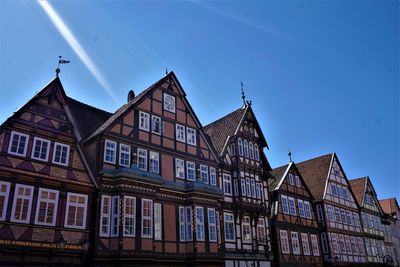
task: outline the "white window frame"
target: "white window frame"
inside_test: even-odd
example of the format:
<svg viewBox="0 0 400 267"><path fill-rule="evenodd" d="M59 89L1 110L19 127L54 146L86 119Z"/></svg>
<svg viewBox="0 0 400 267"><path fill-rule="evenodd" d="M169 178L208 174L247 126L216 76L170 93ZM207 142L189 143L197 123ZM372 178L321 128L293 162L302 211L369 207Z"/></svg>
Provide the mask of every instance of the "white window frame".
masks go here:
<svg viewBox="0 0 400 267"><path fill-rule="evenodd" d="M137 164L138 168L142 170L147 171L148 165L147 158L148 154L147 150L139 148L137 150ZM143 159L143 163L144 167L141 167L140 164L140 160Z"/></svg>
<svg viewBox="0 0 400 267"><path fill-rule="evenodd" d="M261 189L262 191L261 187L262 188L261 184L257 182L256 185L256 197L257 199L261 199Z"/></svg>
<svg viewBox="0 0 400 267"><path fill-rule="evenodd" d="M328 220L333 222L335 221L335 217L333 211L333 207L331 205L327 205L327 214Z"/></svg>
<svg viewBox="0 0 400 267"><path fill-rule="evenodd" d="M8 153L11 154L25 157L27 153L27 149L29 140L29 135L18 132L12 131L11 134L10 140L9 142ZM18 153L19 148L20 144L21 140L20 142L21 137L25 137L26 140L24 146L23 153ZM17 135L19 136L17 142L17 151L13 152L12 149L13 140L15 135Z"/></svg>
<svg viewBox="0 0 400 267"><path fill-rule="evenodd" d="M144 199L143 197L141 205L141 213L142 217L141 222L141 237L144 238L152 238L153 236L153 200L149 199ZM150 209L149 214L151 215L144 215L144 204L145 202L150 203ZM144 230L145 230L144 223L145 219L149 221L149 232L151 233L145 233Z"/></svg>
<svg viewBox="0 0 400 267"><path fill-rule="evenodd" d="M116 160L116 151L117 143L113 141L109 140L105 140L104 147L103 160L106 164L107 163L115 164ZM108 150L110 153L111 159L107 159L107 154ZM108 145L112 145L112 147L108 147Z"/></svg>
<svg viewBox="0 0 400 267"><path fill-rule="evenodd" d="M208 184L209 182L208 166L204 165L200 165L200 177L202 182Z"/></svg>
<svg viewBox="0 0 400 267"><path fill-rule="evenodd" d="M186 212L185 207L181 206L179 206L178 223L179 221L179 239L181 242L186 241L186 225L185 221L186 217Z"/></svg>
<svg viewBox="0 0 400 267"><path fill-rule="evenodd" d="M256 191L255 180L253 179L251 179L251 187L252 197L255 198L256 198Z"/></svg>
<svg viewBox="0 0 400 267"><path fill-rule="evenodd" d="M71 192L67 193L67 202L65 212L65 216L64 227L69 228L81 229L85 229L86 227L87 206L88 196L83 194L73 193L69 193ZM78 208L83 208L83 213L82 226L76 225L76 221L75 224L71 225L68 224L68 218L69 210L71 206L74 206ZM84 204L76 203L72 204L70 201L71 196L75 196L78 198L83 197L85 201L85 203ZM76 212L75 214L75 222L76 220Z"/></svg>
<svg viewBox="0 0 400 267"><path fill-rule="evenodd" d="M233 185L234 191L234 195L237 197L239 193L238 192L238 180L236 179L233 180L234 186Z"/></svg>
<svg viewBox="0 0 400 267"><path fill-rule="evenodd" d="M193 228L192 219L193 217L192 208L191 206L187 206L186 208L185 206L185 218L186 228L185 226L186 232L186 241L193 241Z"/></svg>
<svg viewBox="0 0 400 267"><path fill-rule="evenodd" d="M196 179L196 166L194 162L187 161L186 163L187 179L187 180L191 181L195 181ZM193 177L190 177L191 176Z"/></svg>
<svg viewBox="0 0 400 267"><path fill-rule="evenodd" d="M243 143L241 139L242 138L238 138L238 154L239 156L243 156Z"/></svg>
<svg viewBox="0 0 400 267"><path fill-rule="evenodd" d="M295 199L292 197L288 197L289 209L289 213L294 216L297 216L296 206L295 203Z"/></svg>
<svg viewBox="0 0 400 267"><path fill-rule="evenodd" d="M215 209L209 208L207 208L208 222L209 241L210 242L217 242L218 238L217 233L217 221Z"/></svg>
<svg viewBox="0 0 400 267"><path fill-rule="evenodd" d="M136 235L136 197L128 196L124 195L124 208L123 229L123 236L130 237L135 237ZM128 198L130 202L131 200L131 208L130 206L131 213L127 213L127 208L130 208L127 206ZM129 219L129 224L128 222Z"/></svg>
<svg viewBox="0 0 400 267"><path fill-rule="evenodd" d="M159 157L159 153L151 151L150 150L149 160L150 158L150 163L149 170L150 172L159 173L160 163Z"/></svg>
<svg viewBox="0 0 400 267"><path fill-rule="evenodd" d="M162 240L162 204L160 203L154 203L154 239L157 240Z"/></svg>
<svg viewBox="0 0 400 267"><path fill-rule="evenodd" d="M246 193L247 197L251 197L251 191L250 178L248 177L246 177Z"/></svg>
<svg viewBox="0 0 400 267"><path fill-rule="evenodd" d="M175 159L175 176L176 178L185 179L185 164L184 160L176 158ZM182 168L182 170L179 169Z"/></svg>
<svg viewBox="0 0 400 267"><path fill-rule="evenodd" d="M247 140L244 140L243 143L244 156L247 158L249 157L248 144Z"/></svg>
<svg viewBox="0 0 400 267"><path fill-rule="evenodd" d="M49 153L50 149L50 144L52 143L48 140L42 138L36 137L34 137L33 145L31 154L31 158L34 159L47 162L48 160ZM40 157L41 153L42 155L43 143L46 143L47 145L47 149L45 154L46 154L44 159ZM36 146L36 145L38 141L42 143L41 144L39 148L39 155L38 157L35 156Z"/></svg>
<svg viewBox="0 0 400 267"><path fill-rule="evenodd" d="M100 227L99 236L102 237L107 237L110 235L111 221L110 222L111 208L112 205L111 200L111 196L107 195L102 195L101 202L100 222ZM105 202L106 198L108 201L107 209L105 212ZM106 227L106 232L103 232L103 227ZM103 219L105 219L105 222L107 223L104 223Z"/></svg>
<svg viewBox="0 0 400 267"><path fill-rule="evenodd" d="M253 143L249 141L249 155L250 159L254 159L254 153L253 155L254 152L253 147Z"/></svg>
<svg viewBox="0 0 400 267"><path fill-rule="evenodd" d="M289 208L288 197L285 195L281 195L281 199L282 213L285 214L290 214Z"/></svg>
<svg viewBox="0 0 400 267"><path fill-rule="evenodd" d="M139 111L139 128L140 130L149 131L150 129L150 114L142 111Z"/></svg>
<svg viewBox="0 0 400 267"><path fill-rule="evenodd" d="M162 121L160 117L153 115L151 117L152 123L151 121L152 128L151 126L152 132L153 133L154 133L158 135L161 135L162 131ZM158 123L158 127L159 131L157 131L157 125Z"/></svg>
<svg viewBox="0 0 400 267"><path fill-rule="evenodd" d="M196 229L196 241L205 241L205 231L204 212L204 208L202 207L197 206L195 207Z"/></svg>
<svg viewBox="0 0 400 267"><path fill-rule="evenodd" d="M257 233L257 237L258 243L263 244L267 243L266 242L266 235L265 226L265 222L263 218L259 218L257 222L257 230L256 228Z"/></svg>
<svg viewBox="0 0 400 267"><path fill-rule="evenodd" d="M305 212L304 201L300 199L297 199L298 204L299 216L305 218L306 216L305 217Z"/></svg>
<svg viewBox="0 0 400 267"><path fill-rule="evenodd" d="M231 213L224 212L224 233L225 241L232 242L236 241L235 240L235 228L234 215ZM228 238L227 236L227 229L230 229L230 227L227 227L228 224L231 225L232 233L232 234L233 238ZM228 233L230 235L231 233Z"/></svg>
<svg viewBox="0 0 400 267"><path fill-rule="evenodd" d="M176 123L175 127L176 129L176 139L177 141L185 143L186 138L185 135L185 126L184 126L180 124Z"/></svg>
<svg viewBox="0 0 400 267"><path fill-rule="evenodd" d="M55 226L57 215L58 206L59 192L58 190L55 190L43 188L39 188L38 195L36 210L35 219L35 224L42 225L51 226ZM39 222L38 219L39 221L40 204L43 202L47 203L46 204L46 208L44 218L44 222ZM53 204L54 206L52 222L48 223L46 222L47 216L47 214L49 210L48 208L49 204ZM42 198L42 193L47 191L48 195L53 192L55 194L55 198L54 200L47 198Z"/></svg>
<svg viewBox="0 0 400 267"><path fill-rule="evenodd" d="M309 219L312 219L312 214L311 205L309 201L304 201L304 207L305 213L305 217Z"/></svg>
<svg viewBox="0 0 400 267"><path fill-rule="evenodd" d="M301 233L301 237L303 252L303 254L307 256L311 255L311 252L309 243L308 234L306 233Z"/></svg>
<svg viewBox="0 0 400 267"><path fill-rule="evenodd" d="M241 178L241 194L242 196L246 196L246 180L243 178Z"/></svg>
<svg viewBox="0 0 400 267"><path fill-rule="evenodd" d="M231 176L227 174L223 174L223 186L224 194L227 195L232 196L232 183Z"/></svg>
<svg viewBox="0 0 400 267"><path fill-rule="evenodd" d="M130 157L131 151L131 147L128 145L124 144L120 144L119 149L119 165L127 167L130 167L131 158ZM126 164L122 161L123 157L124 154L127 158L124 160L127 160L128 164Z"/></svg>
<svg viewBox="0 0 400 267"><path fill-rule="evenodd" d="M0 221L4 221L7 213L8 204L10 189L11 183L9 182L0 181L0 190L4 185L5 187L5 192L0 191L0 197L4 197L3 205L2 210L2 211L0 214Z"/></svg>
<svg viewBox="0 0 400 267"><path fill-rule="evenodd" d="M164 93L163 96L164 101L163 102L164 110L174 113L176 112L176 100L174 96ZM164 103L166 103L166 99L167 97L171 97L173 100L173 109L168 108L166 104Z"/></svg>
<svg viewBox="0 0 400 267"><path fill-rule="evenodd" d="M295 255L300 255L300 246L298 234L297 232L292 232L292 231L290 232L291 236L291 243L294 256ZM296 245L297 243L297 247L296 249Z"/></svg>
<svg viewBox="0 0 400 267"><path fill-rule="evenodd" d="M119 196L112 196L111 199L111 208L110 212L111 212L110 218L111 223L110 224L110 236L114 237L118 237L119 236L119 232L120 204L120 200Z"/></svg>
<svg viewBox="0 0 400 267"><path fill-rule="evenodd" d="M192 128L188 127L186 129L186 134L187 144L189 144L195 146L196 146L197 143L196 138L196 130Z"/></svg>
<svg viewBox="0 0 400 267"><path fill-rule="evenodd" d="M254 157L256 161L259 161L259 148L257 144L254 144Z"/></svg>
<svg viewBox="0 0 400 267"><path fill-rule="evenodd" d="M34 187L32 186L20 184L16 184L16 186L14 192L14 196L12 210L10 221L12 222L25 223L29 223L30 221L33 195L34 189ZM25 220L21 219L20 220L22 208L25 205L21 205L21 210L19 215L17 219L15 218L17 199L22 199L22 204L25 204L27 200L27 204L28 208L26 218ZM23 188L25 194L25 190L28 189L30 190L30 194L27 196L23 195L23 196L18 195L19 188Z"/></svg>
<svg viewBox="0 0 400 267"><path fill-rule="evenodd" d="M217 184L216 169L213 167L208 168L210 169L210 184L216 186Z"/></svg>
<svg viewBox="0 0 400 267"><path fill-rule="evenodd" d="M246 216L244 216L242 222L242 239L243 243L251 243L252 239L252 233L251 228L250 217Z"/></svg>
<svg viewBox="0 0 400 267"><path fill-rule="evenodd" d="M279 232L281 248L282 254L290 254L290 248L288 236L288 232L285 230L280 230Z"/></svg>
<svg viewBox="0 0 400 267"><path fill-rule="evenodd" d="M70 147L69 145L64 144L56 142L55 141L53 155L53 161L51 161L55 164L63 165L64 166L68 166L69 161ZM65 148L67 149L66 154L66 158L65 156L66 161L65 163L61 162L61 160L62 158L60 154L60 162L56 161L56 157L57 147L60 146L61 148ZM62 154L62 149L61 152Z"/></svg>
<svg viewBox="0 0 400 267"><path fill-rule="evenodd" d="M289 183L290 185L294 185L293 174L290 173L289 176Z"/></svg>
<svg viewBox="0 0 400 267"><path fill-rule="evenodd" d="M320 256L318 241L318 239L317 235L313 234L310 234L311 243L312 247L312 251L314 256Z"/></svg>
<svg viewBox="0 0 400 267"><path fill-rule="evenodd" d="M295 175L295 181L296 187L300 187L299 188L301 187L300 179L298 175Z"/></svg>

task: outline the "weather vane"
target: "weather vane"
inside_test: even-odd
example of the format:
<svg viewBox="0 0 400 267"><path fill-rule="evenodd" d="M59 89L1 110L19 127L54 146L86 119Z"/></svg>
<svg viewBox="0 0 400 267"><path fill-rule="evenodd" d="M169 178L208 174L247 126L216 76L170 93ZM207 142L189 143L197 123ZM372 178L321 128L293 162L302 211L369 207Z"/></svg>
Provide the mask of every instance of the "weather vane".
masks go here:
<svg viewBox="0 0 400 267"><path fill-rule="evenodd" d="M243 88L243 82L241 81L240 85L241 83L241 93L244 105L247 106L245 98L245 96Z"/></svg>
<svg viewBox="0 0 400 267"><path fill-rule="evenodd" d="M291 157L292 154L289 147L288 154L290 162L292 162L292 158Z"/></svg>
<svg viewBox="0 0 400 267"><path fill-rule="evenodd" d="M165 73L166 77L168 74L168 68L166 66Z"/></svg>
<svg viewBox="0 0 400 267"><path fill-rule="evenodd" d="M62 59L62 56L59 56L59 59L58 64L56 70L56 75L57 77L60 72L60 67L59 69L60 64L66 64L70 63L70 60L68 60Z"/></svg>

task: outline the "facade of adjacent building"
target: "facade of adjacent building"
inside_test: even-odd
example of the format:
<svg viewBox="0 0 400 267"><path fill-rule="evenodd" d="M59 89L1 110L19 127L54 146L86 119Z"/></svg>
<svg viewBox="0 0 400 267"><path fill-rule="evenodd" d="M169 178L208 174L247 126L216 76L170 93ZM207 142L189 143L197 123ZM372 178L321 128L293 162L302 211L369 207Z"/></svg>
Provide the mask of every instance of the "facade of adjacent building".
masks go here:
<svg viewBox="0 0 400 267"><path fill-rule="evenodd" d="M366 255L359 214L359 208L344 171L335 153L332 153L296 164L301 174L314 197L315 201L318 220L322 228L321 233L321 244L323 257L326 265L345 266L363 265L367 263L367 259Z"/></svg>
<svg viewBox="0 0 400 267"><path fill-rule="evenodd" d="M274 266L286 267L284 266L297 266L301 267L322 266L323 262L320 246L320 231L316 215L314 211L314 199L307 185L298 170L294 162L288 164L274 169L270 171L269 187L272 206L271 211L271 238L274 244L273 249L275 256Z"/></svg>
<svg viewBox="0 0 400 267"><path fill-rule="evenodd" d="M384 238L384 230L381 221L383 214L383 212L378 200L375 190L369 177L361 177L363 178L354 179L349 181L352 190L361 209L360 212L363 232L367 255L367 259L370 266L376 265L381 266L386 262L385 256L388 253L385 251Z"/></svg>
<svg viewBox="0 0 400 267"><path fill-rule="evenodd" d="M395 266L400 266L400 219L399 221L400 212L399 205L396 198L391 198L387 199L379 200L381 206L385 214L384 217L384 221L385 247L388 254L393 260Z"/></svg>

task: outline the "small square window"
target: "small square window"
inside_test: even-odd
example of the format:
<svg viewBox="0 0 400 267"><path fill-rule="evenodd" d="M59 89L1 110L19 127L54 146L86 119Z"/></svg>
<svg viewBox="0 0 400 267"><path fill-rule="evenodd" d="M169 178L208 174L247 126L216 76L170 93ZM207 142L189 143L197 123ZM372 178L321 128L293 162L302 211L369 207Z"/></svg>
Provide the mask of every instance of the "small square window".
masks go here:
<svg viewBox="0 0 400 267"><path fill-rule="evenodd" d="M116 152L116 142L114 142L109 140L105 140L104 155L104 162L109 163L115 164Z"/></svg>
<svg viewBox="0 0 400 267"><path fill-rule="evenodd" d="M131 147L129 145L121 144L120 145L120 153L119 164L122 166L129 167L130 165L130 155Z"/></svg>
<svg viewBox="0 0 400 267"><path fill-rule="evenodd" d="M40 138L36 137L35 136L34 141L33 149L31 157L34 159L40 160L43 161L47 161L50 148L50 141Z"/></svg>
<svg viewBox="0 0 400 267"><path fill-rule="evenodd" d="M175 169L176 177L179 178L184 179L185 170L184 167L184 160L180 159L175 159Z"/></svg>
<svg viewBox="0 0 400 267"><path fill-rule="evenodd" d="M160 135L162 132L162 123L161 118L156 116L152 115L152 132Z"/></svg>
<svg viewBox="0 0 400 267"><path fill-rule="evenodd" d="M53 156L53 163L59 164L65 166L69 165L68 164L68 161L70 149L70 147L71 146L59 143L57 143L56 141Z"/></svg>
<svg viewBox="0 0 400 267"><path fill-rule="evenodd" d="M28 142L29 140L29 136L26 134L24 134L16 132L13 131L11 135L10 142L8 150L8 153L21 156L26 156Z"/></svg>
<svg viewBox="0 0 400 267"><path fill-rule="evenodd" d="M194 181L196 180L196 177L195 164L196 163L187 161L186 165L187 169L187 180Z"/></svg>
<svg viewBox="0 0 400 267"><path fill-rule="evenodd" d="M191 128L187 127L187 143L191 145L196 145L196 130L195 130Z"/></svg>
<svg viewBox="0 0 400 267"><path fill-rule="evenodd" d="M178 141L185 142L185 127L183 125L177 124L176 125L176 140Z"/></svg>
<svg viewBox="0 0 400 267"><path fill-rule="evenodd" d="M150 127L150 115L147 113L140 111L139 114L139 129L147 131L149 131Z"/></svg>
<svg viewBox="0 0 400 267"><path fill-rule="evenodd" d="M138 148L138 155L137 160L138 164L138 168L143 170L147 171L147 150L142 149Z"/></svg>

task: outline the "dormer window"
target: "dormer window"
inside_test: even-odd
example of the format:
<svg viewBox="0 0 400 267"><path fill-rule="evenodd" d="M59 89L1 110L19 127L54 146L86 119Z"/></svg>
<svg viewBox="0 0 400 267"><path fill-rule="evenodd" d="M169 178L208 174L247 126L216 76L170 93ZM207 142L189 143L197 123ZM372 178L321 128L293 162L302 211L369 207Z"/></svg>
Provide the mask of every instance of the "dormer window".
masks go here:
<svg viewBox="0 0 400 267"><path fill-rule="evenodd" d="M15 132L13 131L11 135L11 141L9 145L8 153L21 156L26 156L27 148L29 137L28 135L21 133Z"/></svg>
<svg viewBox="0 0 400 267"><path fill-rule="evenodd" d="M174 113L175 113L176 108L175 105L175 97L172 96L168 94L164 94L164 110Z"/></svg>

